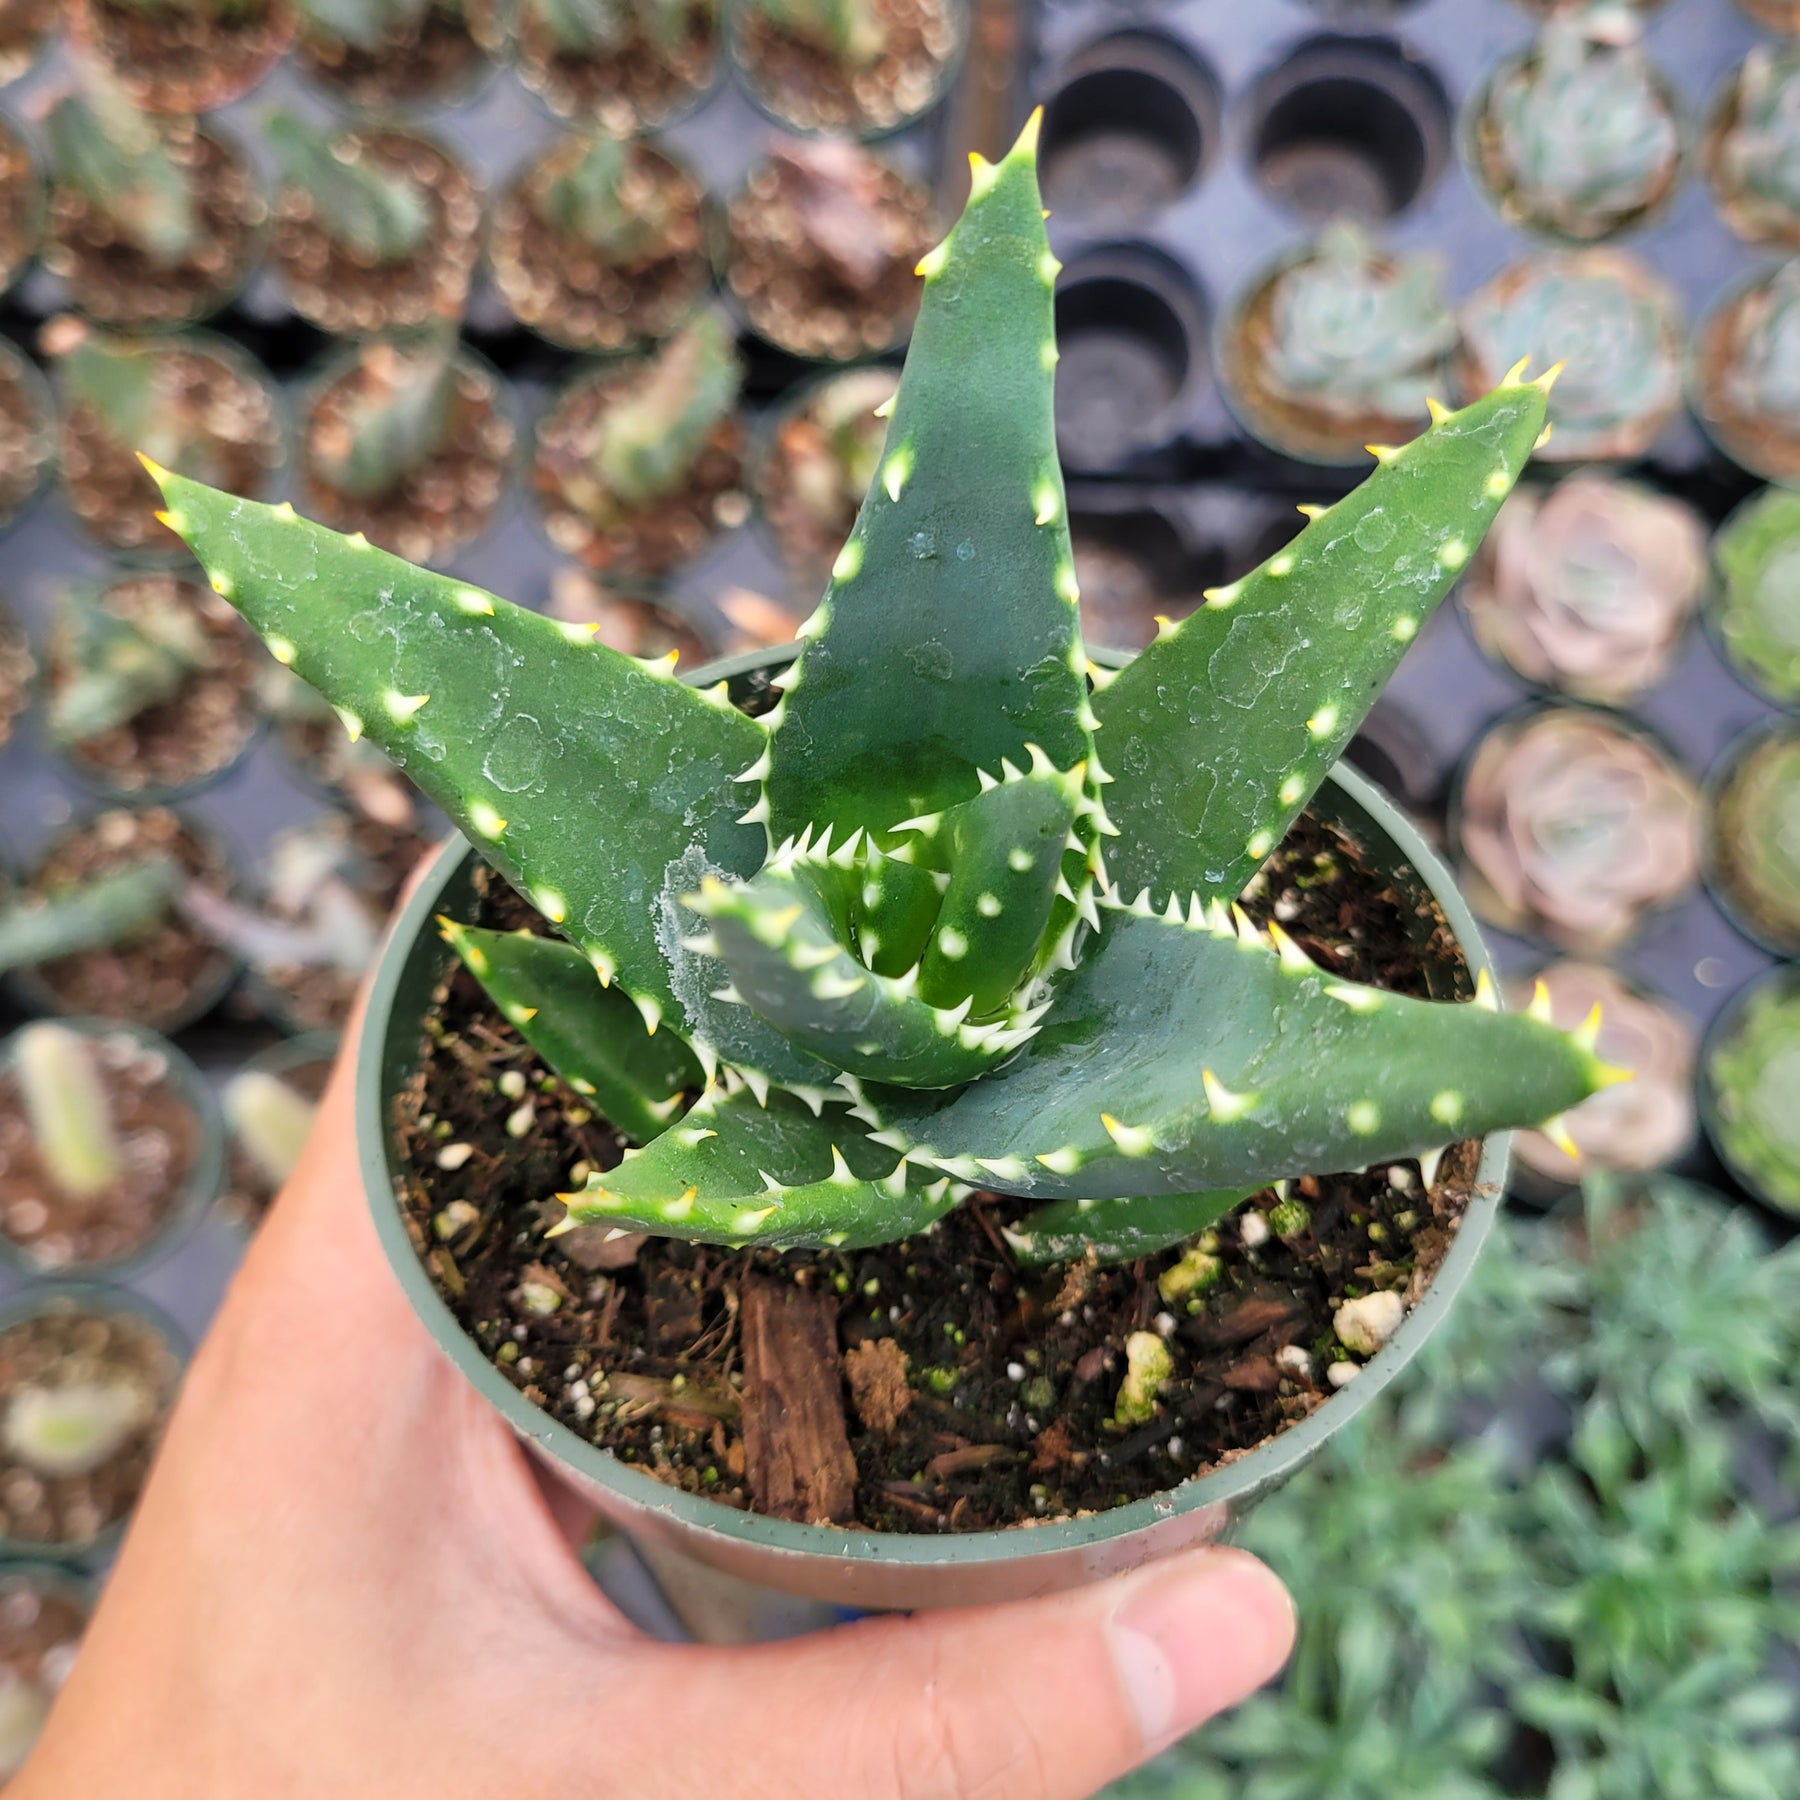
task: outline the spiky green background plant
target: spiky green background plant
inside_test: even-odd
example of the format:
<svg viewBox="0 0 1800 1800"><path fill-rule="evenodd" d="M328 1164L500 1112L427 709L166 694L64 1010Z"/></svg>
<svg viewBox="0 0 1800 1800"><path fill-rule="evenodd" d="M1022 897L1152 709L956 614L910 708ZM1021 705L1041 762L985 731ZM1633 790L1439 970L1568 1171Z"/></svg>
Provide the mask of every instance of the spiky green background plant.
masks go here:
<svg viewBox="0 0 1800 1800"><path fill-rule="evenodd" d="M159 265L175 266L195 247L201 232L194 177L171 152L166 133L157 120L137 108L110 83L96 81L87 95L68 94L50 111L45 122L55 179L72 187L130 243Z"/></svg>
<svg viewBox="0 0 1800 1800"><path fill-rule="evenodd" d="M746 9L759 13L776 31L824 51L851 68L869 67L883 52L889 35L882 9L872 0L746 0Z"/></svg>
<svg viewBox="0 0 1800 1800"><path fill-rule="evenodd" d="M341 154L348 135L333 129L316 127L295 113L282 111L269 118L265 131L280 168L284 184L307 194L313 221L364 265L381 266L403 261L422 248L432 227L432 209L423 189L407 175L380 167L371 156Z"/></svg>
<svg viewBox="0 0 1800 1800"><path fill-rule="evenodd" d="M1115 1255L1184 1240L1273 1179L1433 1152L1450 1140L1552 1119L1610 1079L1586 1035L1564 1036L1542 1018L1400 997L1332 979L1283 935L1263 936L1229 908L1331 768L1408 642L1463 567L1539 438L1547 386L1514 375L1473 407L1445 414L1258 571L1222 589L1114 679L1091 668L1082 642L1052 408L1054 278L1036 177L1034 124L998 166L976 160L966 214L920 265L926 292L878 473L773 712L748 718L721 685L699 692L561 625L296 518L160 472L172 526L281 659L391 753L568 941L444 924L464 962L547 1062L645 1147L568 1198L568 1218L723 1244L867 1246L927 1228L976 1183L1044 1204L1021 1223L1018 1246L1063 1241L1090 1201L1142 1195L1095 1211Z"/></svg>

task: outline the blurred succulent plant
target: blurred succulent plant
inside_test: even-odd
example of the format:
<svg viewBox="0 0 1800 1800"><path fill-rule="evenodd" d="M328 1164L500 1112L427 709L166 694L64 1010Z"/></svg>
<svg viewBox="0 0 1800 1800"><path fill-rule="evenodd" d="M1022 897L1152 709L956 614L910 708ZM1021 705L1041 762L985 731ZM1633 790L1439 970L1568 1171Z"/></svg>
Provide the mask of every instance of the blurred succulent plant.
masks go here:
<svg viewBox="0 0 1800 1800"><path fill-rule="evenodd" d="M152 592L129 618L106 605L103 592L78 586L66 590L60 624L61 650L72 672L51 695L48 715L52 736L59 745L76 745L128 722L147 708L176 695L193 672L211 666L216 654L204 626L176 590Z"/></svg>
<svg viewBox="0 0 1800 1800"><path fill-rule="evenodd" d="M1638 485L1591 474L1576 474L1554 488L1521 487L1510 497L1472 563L1461 591L1469 622L1481 647L1527 680L1582 699L1615 704L1656 685L1667 675L1708 576L1705 527L1697 514L1683 503Z"/></svg>
<svg viewBox="0 0 1800 1800"><path fill-rule="evenodd" d="M293 112L281 111L272 116L264 127L287 187L307 195L309 216L361 264L374 267L404 261L422 248L432 229L432 210L422 187L403 173L378 166L372 158L347 153L342 130L315 127Z"/></svg>
<svg viewBox="0 0 1800 1800"><path fill-rule="evenodd" d="M1744 930L1783 956L1800 956L1800 728L1772 727L1737 747L1712 789L1707 838L1708 866L1715 892Z"/></svg>
<svg viewBox="0 0 1800 1800"><path fill-rule="evenodd" d="M147 1383L122 1372L106 1379L20 1387L9 1397L0 1425L0 1439L7 1455L42 1477L63 1478L89 1474L111 1460L148 1424L155 1411L155 1397Z"/></svg>
<svg viewBox="0 0 1800 1800"><path fill-rule="evenodd" d="M885 10L878 0L742 0L746 10L758 15L780 34L823 51L843 65L853 68L867 67L881 56L890 36Z"/></svg>
<svg viewBox="0 0 1800 1800"><path fill-rule="evenodd" d="M666 53L678 48L687 37L696 8L695 0L523 0L523 5L539 22L558 47L569 55L623 48L640 34Z"/></svg>
<svg viewBox="0 0 1800 1800"><path fill-rule="evenodd" d="M1544 253L1510 267L1470 298L1462 310L1463 352L1460 362L1463 386L1472 395L1524 356L1568 364L1550 404L1550 431L1537 452L1546 461L1626 460L1642 455L1680 411L1683 328L1680 306L1673 292L1638 259L1611 249Z"/></svg>
<svg viewBox="0 0 1800 1800"><path fill-rule="evenodd" d="M1777 704L1800 704L1800 495L1772 487L1739 507L1714 539L1714 556L1722 579L1712 617L1725 654L1740 675Z"/></svg>
<svg viewBox="0 0 1800 1800"><path fill-rule="evenodd" d="M1800 481L1800 258L1753 278L1718 302L1696 332L1692 379L1696 407L1710 435L1734 461L1772 482Z"/></svg>
<svg viewBox="0 0 1800 1800"><path fill-rule="evenodd" d="M124 240L159 264L178 265L194 248L202 232L192 170L172 153L166 124L136 107L111 82L95 81L86 94L67 94L50 111L45 122L55 180L78 191L92 209L104 215Z"/></svg>
<svg viewBox="0 0 1800 1800"><path fill-rule="evenodd" d="M1800 433L1800 260L1781 265L1752 295L1738 326L1735 356L1726 379L1733 399L1742 410L1777 421L1785 432Z"/></svg>
<svg viewBox="0 0 1800 1800"><path fill-rule="evenodd" d="M35 366L10 343L0 341L0 527L7 525L34 498L55 455L56 438L53 408L48 389Z"/></svg>
<svg viewBox="0 0 1800 1800"><path fill-rule="evenodd" d="M885 411L896 390L899 376L892 368L873 366L834 373L803 393L774 425L758 474L764 512L796 574L807 580L823 573L850 532L860 503L878 468L887 433Z"/></svg>
<svg viewBox="0 0 1800 1800"><path fill-rule="evenodd" d="M1800 44L1755 46L1725 83L1715 107L1701 156L1720 212L1736 234L1750 242L1800 246Z"/></svg>
<svg viewBox="0 0 1800 1800"><path fill-rule="evenodd" d="M1771 31L1793 34L1800 33L1800 0L1734 0L1739 10Z"/></svg>
<svg viewBox="0 0 1800 1800"><path fill-rule="evenodd" d="M433 0L293 0L306 28L365 51L376 51L418 29Z"/></svg>
<svg viewBox="0 0 1800 1800"><path fill-rule="evenodd" d="M1459 829L1467 890L1479 913L1503 929L1534 933L1568 950L1605 951L1627 938L1646 910L1670 903L1688 893L1699 874L1698 797L1692 781L1643 736L1610 716L1586 707L1544 707L1502 722L1482 740L1461 781Z"/></svg>
<svg viewBox="0 0 1800 1800"><path fill-rule="evenodd" d="M24 1027L12 1041L11 1058L31 1136L40 1163L58 1192L74 1202L91 1201L118 1187L125 1173L124 1153L116 1125L109 1084L88 1036L60 1024L44 1020Z"/></svg>
<svg viewBox="0 0 1800 1800"><path fill-rule="evenodd" d="M371 903L359 854L344 820L329 816L275 837L266 855L266 905L257 909L193 883L178 898L183 913L209 938L233 951L245 963L258 970L324 969L354 981L374 960L386 915Z"/></svg>
<svg viewBox="0 0 1800 1800"><path fill-rule="evenodd" d="M249 1161L256 1174L270 1191L281 1188L296 1168L316 1118L318 1106L272 1070L251 1068L241 1071L226 1084L222 1094L222 1107L234 1141Z"/></svg>
<svg viewBox="0 0 1800 1800"><path fill-rule="evenodd" d="M155 930L164 921L177 894L187 885L188 876L171 858L154 857L61 890L50 898L12 895L0 904L0 975L83 952L106 949Z"/></svg>
<svg viewBox="0 0 1800 1800"><path fill-rule="evenodd" d="M1800 1108L1794 1101L1800 1090L1800 985L1791 969L1778 969L1743 994L1707 1046L1705 1061L1709 1106L1708 1125L1720 1154L1741 1182L1775 1206L1800 1215Z"/></svg>
<svg viewBox="0 0 1800 1800"><path fill-rule="evenodd" d="M317 475L337 493L364 501L390 494L406 477L443 450L457 424L458 339L454 328L444 327L410 340L382 339L361 347L357 367L362 379L328 433L314 432L308 448Z"/></svg>
<svg viewBox="0 0 1800 1800"><path fill-rule="evenodd" d="M1610 236L1652 213L1678 184L1683 154L1679 103L1670 85L1636 44L1637 23L1622 8L1598 7L1547 24L1532 47L1494 71L1472 121L1475 165L1491 197L1510 223L1566 240L1591 241Z"/></svg>
<svg viewBox="0 0 1800 1800"><path fill-rule="evenodd" d="M1234 324L1234 353L1225 358L1225 373L1252 428L1284 453L1346 462L1356 457L1370 434L1414 427L1431 394L1444 392L1459 331L1443 293L1443 259L1431 254L1395 255L1379 250L1360 227L1347 220L1328 226L1316 242L1256 283Z"/></svg>
<svg viewBox="0 0 1800 1800"><path fill-rule="evenodd" d="M1639 1172L1661 1167L1681 1156L1694 1140L1696 1125L1692 1089L1696 1037L1692 1024L1668 1006L1632 987L1611 969L1568 960L1544 968L1534 982L1519 984L1509 998L1522 1007L1542 987L1553 1022L1571 1030L1598 1013L1598 1039L1608 1060L1633 1068L1634 1081L1590 1098L1565 1114L1565 1131L1560 1141L1539 1130L1515 1134L1514 1152L1528 1170L1557 1184L1574 1184L1596 1170Z"/></svg>
<svg viewBox="0 0 1800 1800"><path fill-rule="evenodd" d="M709 311L661 348L649 362L640 381L606 410L599 422L588 466L601 492L628 508L640 507L679 488L720 422L737 406L743 373L731 335L720 313Z"/></svg>
<svg viewBox="0 0 1800 1800"><path fill-rule="evenodd" d="M0 603L0 748L9 740L16 721L28 703L30 685L36 672L36 662L25 634ZM0 882L0 894L4 894L4 884Z"/></svg>
<svg viewBox="0 0 1800 1800"><path fill-rule="evenodd" d="M539 188L535 206L545 221L571 238L604 252L611 260L628 261L649 255L665 242L676 211L666 185L646 178L641 151L633 142L602 134L590 138L576 159L558 168Z"/></svg>

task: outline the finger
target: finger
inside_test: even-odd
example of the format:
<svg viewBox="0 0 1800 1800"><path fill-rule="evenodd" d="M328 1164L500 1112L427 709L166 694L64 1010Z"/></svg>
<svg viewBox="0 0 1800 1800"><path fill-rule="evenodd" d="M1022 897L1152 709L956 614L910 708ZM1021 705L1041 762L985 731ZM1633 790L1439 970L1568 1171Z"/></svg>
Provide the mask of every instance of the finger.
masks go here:
<svg viewBox="0 0 1800 1800"><path fill-rule="evenodd" d="M661 1792L731 1791L742 1800L829 1793L847 1800L1059 1800L1089 1795L1263 1684L1281 1668L1292 1644L1295 1615L1285 1590L1265 1567L1243 1552L1208 1548L1072 1593L1013 1605L873 1620L807 1639L737 1650L659 1649L645 1669L669 1727L658 1740L687 1765Z"/></svg>

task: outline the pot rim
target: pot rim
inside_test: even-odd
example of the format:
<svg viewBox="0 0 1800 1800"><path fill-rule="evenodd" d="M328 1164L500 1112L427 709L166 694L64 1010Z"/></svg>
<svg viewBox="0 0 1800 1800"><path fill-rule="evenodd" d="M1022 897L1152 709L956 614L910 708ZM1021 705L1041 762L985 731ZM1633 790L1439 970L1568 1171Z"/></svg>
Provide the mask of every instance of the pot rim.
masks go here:
<svg viewBox="0 0 1800 1800"><path fill-rule="evenodd" d="M981 1568L1071 1552L1122 1539L1179 1515L1204 1512L1261 1491L1295 1472L1333 1435L1360 1414L1413 1360L1466 1280L1499 1210L1510 1164L1511 1133L1497 1133L1483 1140L1470 1200L1434 1279L1389 1340L1350 1383L1301 1421L1229 1464L1123 1506L1066 1519L943 1536L804 1524L770 1518L666 1485L583 1438L522 1396L462 1329L416 1254L395 1195L387 1144L385 1054L404 974L442 904L442 892L477 850L455 834L443 845L397 919L377 968L357 1044L356 1129L363 1179L380 1244L414 1311L442 1350L519 1436L600 1489L693 1532L840 1568ZM1340 762L1328 778L1382 830L1436 898L1467 961L1469 973L1499 977L1480 930L1446 866L1392 801L1357 771ZM697 687L787 664L799 646L785 645L720 659L687 677ZM1094 660L1123 667L1131 655L1094 650Z"/></svg>

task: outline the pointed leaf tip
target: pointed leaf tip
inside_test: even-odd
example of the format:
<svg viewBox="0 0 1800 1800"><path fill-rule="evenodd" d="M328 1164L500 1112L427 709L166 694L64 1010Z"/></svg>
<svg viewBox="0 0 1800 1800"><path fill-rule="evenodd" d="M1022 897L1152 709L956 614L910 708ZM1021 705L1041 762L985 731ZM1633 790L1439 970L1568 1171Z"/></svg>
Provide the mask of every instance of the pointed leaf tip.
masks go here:
<svg viewBox="0 0 1800 1800"><path fill-rule="evenodd" d="M1017 158L1032 161L1036 159L1044 114L1044 107L1040 105L1033 109L1008 155L1008 159Z"/></svg>

